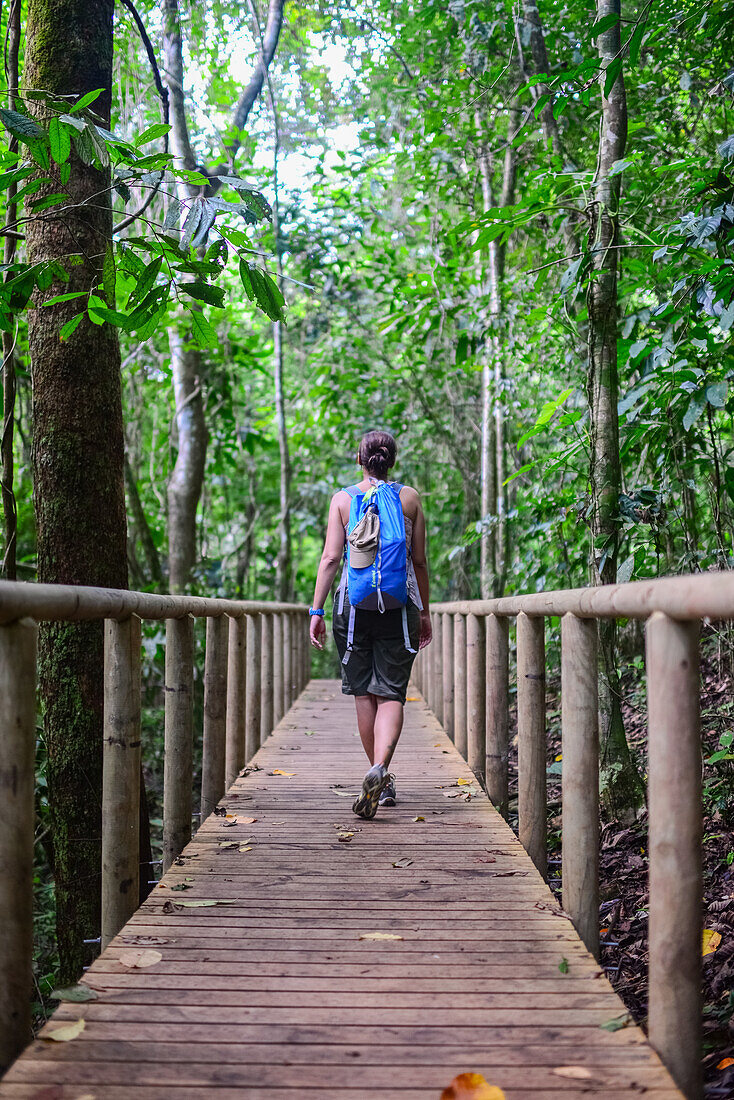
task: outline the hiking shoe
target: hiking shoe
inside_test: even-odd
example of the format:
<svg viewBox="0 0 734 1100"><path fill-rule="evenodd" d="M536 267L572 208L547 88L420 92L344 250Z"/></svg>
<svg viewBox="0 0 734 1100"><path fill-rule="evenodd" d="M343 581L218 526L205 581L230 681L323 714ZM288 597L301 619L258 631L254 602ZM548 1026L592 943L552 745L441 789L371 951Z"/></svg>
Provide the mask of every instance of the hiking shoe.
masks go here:
<svg viewBox="0 0 734 1100"><path fill-rule="evenodd" d="M389 779L389 775L385 767L379 763L371 767L366 774L363 781L361 795L353 802L352 811L357 815L366 819L372 819L376 814L381 793Z"/></svg>
<svg viewBox="0 0 734 1100"><path fill-rule="evenodd" d="M396 806L396 786L395 777L392 773L388 773L387 781L379 797L379 806Z"/></svg>

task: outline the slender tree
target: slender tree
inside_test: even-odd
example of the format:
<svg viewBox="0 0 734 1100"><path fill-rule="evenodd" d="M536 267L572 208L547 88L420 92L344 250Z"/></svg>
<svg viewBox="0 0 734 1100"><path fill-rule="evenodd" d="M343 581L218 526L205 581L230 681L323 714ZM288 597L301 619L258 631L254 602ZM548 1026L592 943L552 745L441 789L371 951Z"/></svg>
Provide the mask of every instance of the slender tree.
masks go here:
<svg viewBox="0 0 734 1100"><path fill-rule="evenodd" d="M33 389L33 462L39 581L121 588L127 585L126 532L123 478L123 443L118 332L107 324L97 326L85 318L66 341L59 340L60 327L79 309L74 301L44 307L44 301L62 292L87 291L99 281L106 263L110 283L112 221L108 171L84 163L73 153L67 190L72 210L57 216L53 210L28 222L26 247L29 263L57 259L68 272L68 281L39 292L28 320ZM102 716L103 704L103 636L101 623L47 625L41 631L39 673L48 761L48 787L52 818L58 940L62 985L76 980L96 949L83 941L94 941L100 930ZM112 72L113 0L28 0L24 84L58 96L77 97L103 88L94 108L108 126ZM39 197L60 190L59 178L40 184ZM59 177L54 166L47 175Z"/></svg>

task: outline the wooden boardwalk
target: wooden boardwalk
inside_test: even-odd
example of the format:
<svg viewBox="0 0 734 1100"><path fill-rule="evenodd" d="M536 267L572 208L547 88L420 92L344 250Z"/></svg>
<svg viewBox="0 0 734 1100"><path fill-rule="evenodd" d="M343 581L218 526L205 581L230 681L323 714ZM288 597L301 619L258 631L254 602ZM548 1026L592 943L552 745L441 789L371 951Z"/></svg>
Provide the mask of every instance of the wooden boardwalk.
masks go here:
<svg viewBox="0 0 734 1100"><path fill-rule="evenodd" d="M186 1100L204 1095L272 1100L385 1098L435 1100L458 1073L478 1072L503 1089L507 1100L553 1100L583 1094L618 1100L649 1095L653 1100L682 1097L636 1027L607 1031L601 1026L624 1015L624 1008L508 827L478 790L471 773L423 702L412 700L406 706L406 728L395 759L399 804L366 823L351 815L351 802L365 769L351 702L333 681L313 681L254 760L260 769L238 780L222 804L229 816L211 816L150 898L87 973L85 980L99 995L94 1002L62 1005L41 1035L82 1018L85 1028L72 1042L35 1041L0 1083L0 1097L45 1100ZM148 949L161 957L145 969L123 964L136 961ZM398 939L363 939L374 932Z"/></svg>

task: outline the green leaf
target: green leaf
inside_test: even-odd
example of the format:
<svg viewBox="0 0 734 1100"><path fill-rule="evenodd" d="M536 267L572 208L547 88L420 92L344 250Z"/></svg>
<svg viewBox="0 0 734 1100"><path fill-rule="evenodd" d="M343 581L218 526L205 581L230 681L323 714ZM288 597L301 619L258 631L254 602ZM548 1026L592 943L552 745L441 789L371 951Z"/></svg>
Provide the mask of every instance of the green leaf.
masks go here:
<svg viewBox="0 0 734 1100"><path fill-rule="evenodd" d="M162 226L164 233L174 228L178 227L180 213L183 208L182 203L176 199L171 202L167 212Z"/></svg>
<svg viewBox="0 0 734 1100"><path fill-rule="evenodd" d="M635 563L635 557L632 555L619 565L617 570L616 583L620 584L627 583L630 581L633 574Z"/></svg>
<svg viewBox="0 0 734 1100"><path fill-rule="evenodd" d="M728 385L726 381L722 381L708 385L706 389L706 397L709 404L716 408L723 408L726 404L728 389Z"/></svg>
<svg viewBox="0 0 734 1100"><path fill-rule="evenodd" d="M142 304L151 289L154 285L162 267L163 261L163 257L158 257L150 262L142 271L140 275L136 286L131 294L128 303L128 307L134 302Z"/></svg>
<svg viewBox="0 0 734 1100"><path fill-rule="evenodd" d="M201 301L218 308L224 308L225 294L223 289L215 286L197 281L189 283L179 283L179 289L198 301Z"/></svg>
<svg viewBox="0 0 734 1100"><path fill-rule="evenodd" d="M623 62L623 58L619 57L611 61L605 72L604 91L604 96L608 98L622 70Z"/></svg>
<svg viewBox="0 0 734 1100"><path fill-rule="evenodd" d="M250 301L254 301L256 297L252 279L252 269L245 260L241 259L239 265L240 276L243 287L247 296Z"/></svg>
<svg viewBox="0 0 734 1100"><path fill-rule="evenodd" d="M700 417L704 410L706 402L704 395L696 393L692 396L689 404L683 419L683 427L687 433Z"/></svg>
<svg viewBox="0 0 734 1100"><path fill-rule="evenodd" d="M200 348L217 347L218 339L216 332L204 315L204 314L198 311L191 311L192 337Z"/></svg>
<svg viewBox="0 0 734 1100"><path fill-rule="evenodd" d="M199 201L195 200L192 204L184 223L182 233L180 244L180 248L181 252L187 252L189 248L201 220L203 212L203 204Z"/></svg>
<svg viewBox="0 0 734 1100"><path fill-rule="evenodd" d="M59 335L60 340L63 342L69 338L80 324L85 315L84 313L80 313L72 318L62 326Z"/></svg>
<svg viewBox="0 0 734 1100"><path fill-rule="evenodd" d="M609 13L593 25L591 32L593 38L597 38L619 22L620 18L619 13Z"/></svg>
<svg viewBox="0 0 734 1100"><path fill-rule="evenodd" d="M632 1017L628 1012L600 1024L600 1028L610 1032L615 1032L629 1026L633 1023Z"/></svg>
<svg viewBox="0 0 734 1100"><path fill-rule="evenodd" d="M636 67L639 57L640 49L647 25L645 21L636 26L628 40L629 48L629 60L632 67Z"/></svg>
<svg viewBox="0 0 734 1100"><path fill-rule="evenodd" d="M105 297L109 306L114 309L116 302L116 274L114 254L111 244L108 242L106 248L103 266L103 284Z"/></svg>
<svg viewBox="0 0 734 1100"><path fill-rule="evenodd" d="M50 208L60 205L68 201L69 197L66 193L54 193L33 201L26 204L29 210L38 213Z"/></svg>
<svg viewBox="0 0 734 1100"><path fill-rule="evenodd" d="M54 117L50 120L49 127L49 146L51 157L57 164L61 165L67 161L71 152L71 138L67 127L62 124L58 117Z"/></svg>
<svg viewBox="0 0 734 1100"><path fill-rule="evenodd" d="M58 303L72 300L81 297L86 297L88 293L87 291L80 291L76 292L68 292L57 295L43 302L43 307L54 305Z"/></svg>
<svg viewBox="0 0 734 1100"><path fill-rule="evenodd" d="M567 974L569 971L569 965L567 957L562 957L561 961L558 966L558 970L563 974Z"/></svg>
<svg viewBox="0 0 734 1100"><path fill-rule="evenodd" d="M159 123L150 126L134 139L134 145L137 147L154 140L170 132L171 126L163 123Z"/></svg>
<svg viewBox="0 0 734 1100"><path fill-rule="evenodd" d="M70 109L72 113L77 113L97 100L100 95L104 92L105 88L100 88L87 93L78 100Z"/></svg>
<svg viewBox="0 0 734 1100"><path fill-rule="evenodd" d="M200 221L195 234L191 242L191 247L197 248L205 243L210 229L215 220L216 214L216 207L207 199L202 205L202 211Z"/></svg>
<svg viewBox="0 0 734 1100"><path fill-rule="evenodd" d="M26 115L14 110L6 109L0 109L0 120L8 131L20 140L26 143L46 140L43 129L32 119Z"/></svg>

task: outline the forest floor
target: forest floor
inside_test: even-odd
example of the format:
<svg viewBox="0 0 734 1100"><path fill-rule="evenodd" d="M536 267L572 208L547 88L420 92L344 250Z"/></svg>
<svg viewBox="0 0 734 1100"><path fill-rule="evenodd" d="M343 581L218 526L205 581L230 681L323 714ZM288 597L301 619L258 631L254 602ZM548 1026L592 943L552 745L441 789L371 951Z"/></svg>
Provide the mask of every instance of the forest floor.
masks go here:
<svg viewBox="0 0 734 1100"><path fill-rule="evenodd" d="M704 928L718 934L703 960L704 990L704 1067L706 1100L730 1100L734 1095L734 761L730 736L734 728L734 677L722 658L723 640L712 635L704 639L702 667L702 731L704 818ZM647 815L645 811L630 828L613 822L601 824L600 893L601 964L634 1021L645 1027L647 1015L648 909L647 866ZM548 681L548 730L549 880L560 901L561 889L561 776L562 766L559 682ZM642 660L638 656L623 674L623 710L628 740L642 775L646 774L646 731L645 690ZM511 751L511 792L516 790L516 739Z"/></svg>

